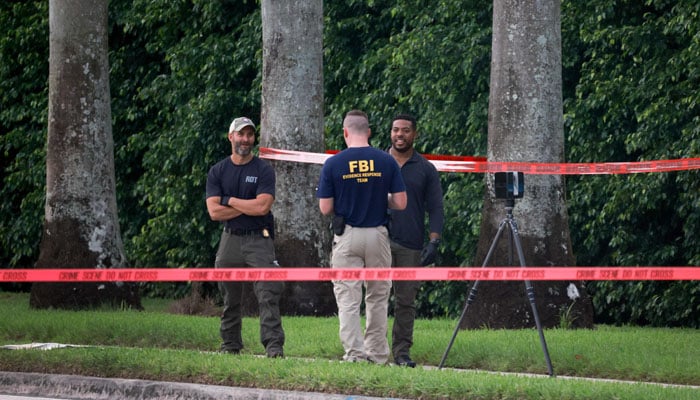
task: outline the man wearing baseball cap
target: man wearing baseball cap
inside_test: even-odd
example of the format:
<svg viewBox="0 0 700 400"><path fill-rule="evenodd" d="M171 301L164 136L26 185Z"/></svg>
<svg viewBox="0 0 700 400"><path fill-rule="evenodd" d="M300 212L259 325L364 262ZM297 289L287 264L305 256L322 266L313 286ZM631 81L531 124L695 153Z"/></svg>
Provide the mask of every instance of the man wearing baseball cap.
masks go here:
<svg viewBox="0 0 700 400"><path fill-rule="evenodd" d="M212 220L222 222L223 228L215 262L215 268L275 268L279 266L276 260L273 241L274 223L271 207L274 201L276 180L273 168L265 161L252 154L256 136L255 126L250 118L240 117L233 120L229 128L228 139L231 144L231 155L212 166L208 173L206 185L206 203L208 212ZM284 335L279 308L279 300L285 284L279 281L256 281L253 285L259 306L260 322L260 338L269 358L283 357ZM243 347L241 332L242 322L241 308L242 282L224 281L218 283L225 303L221 320L220 332L223 342L220 349L224 352L238 354Z"/></svg>

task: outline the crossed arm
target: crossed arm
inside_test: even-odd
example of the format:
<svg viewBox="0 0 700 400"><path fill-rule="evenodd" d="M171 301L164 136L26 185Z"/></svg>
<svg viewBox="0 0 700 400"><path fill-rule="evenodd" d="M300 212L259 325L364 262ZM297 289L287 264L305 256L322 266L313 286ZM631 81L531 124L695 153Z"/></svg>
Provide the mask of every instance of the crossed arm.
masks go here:
<svg viewBox="0 0 700 400"><path fill-rule="evenodd" d="M208 197L206 200L207 209L211 219L215 221L224 221L232 219L244 214L254 216L262 216L267 214L270 210L275 197L268 193L261 193L254 199L243 199L232 197L228 198L228 205L221 205L221 196L216 196Z"/></svg>

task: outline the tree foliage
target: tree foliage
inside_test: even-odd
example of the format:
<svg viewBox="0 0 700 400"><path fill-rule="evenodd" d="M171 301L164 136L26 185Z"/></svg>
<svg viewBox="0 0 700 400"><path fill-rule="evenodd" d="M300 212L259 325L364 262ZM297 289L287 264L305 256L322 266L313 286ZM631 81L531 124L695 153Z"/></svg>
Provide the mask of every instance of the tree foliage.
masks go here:
<svg viewBox="0 0 700 400"><path fill-rule="evenodd" d="M690 1L671 2L657 1L595 1L585 3L567 2L567 18L562 25L568 27L569 45L580 50L575 61L578 69L574 91L565 104L569 160L573 162L613 162L696 157L700 154L700 95L696 89L700 83L699 64L700 57L700 4ZM579 265L698 265L700 261L699 206L700 181L697 170L688 172L658 173L612 176L587 176L570 180L569 200L572 230ZM700 303L698 299L699 282L609 282L591 283L600 321L700 326Z"/></svg>
<svg viewBox="0 0 700 400"><path fill-rule="evenodd" d="M262 54L261 18L258 1L112 0L110 4L110 51L113 128L120 221L128 259L134 267L191 267L212 265L219 227L208 219L204 205L204 178L209 165L226 155L225 132L232 116L245 113L259 120ZM341 149L341 116L351 108L362 108L370 114L374 146L387 147L391 117L398 112L413 112L419 119L418 149L426 153L485 156L491 33L491 6L477 1L354 0L324 3L324 45L325 125L328 149ZM690 0L669 1L596 0L562 2L563 65L566 157L569 162L611 162L696 157L700 154L699 72L700 48L700 5ZM48 91L48 9L45 0L0 2L0 167L0 233L0 266L29 268L37 259L44 199L44 155ZM567 178L567 194L572 238L579 265L700 265L700 210L698 170L685 172L620 175L593 175ZM699 282L612 282L590 283L599 322L700 326ZM484 184L479 174L442 173L447 222L441 265L472 265L478 236ZM423 286L418 312L426 316L458 314L466 293L463 283L429 282ZM175 295L170 285L147 285L150 295Z"/></svg>
<svg viewBox="0 0 700 400"><path fill-rule="evenodd" d="M3 200L0 204L0 265L12 267L28 267L37 259L44 211L45 176L45 149L48 109L48 1L26 2L12 2L0 3L0 102L0 194Z"/></svg>
<svg viewBox="0 0 700 400"><path fill-rule="evenodd" d="M118 42L111 42L113 67L112 76L116 101L114 122L118 164L125 167L119 176L123 222L126 226L124 236L128 236L127 250L133 265L143 267L191 267L212 265L220 229L207 216L204 200L205 177L209 166L230 152L225 139L232 115L259 116L260 93L261 33L259 9L252 3L241 6L235 2L137 0L139 1L112 1L113 36Z"/></svg>
<svg viewBox="0 0 700 400"><path fill-rule="evenodd" d="M491 8L475 3L414 1L351 2L346 8L335 6L327 11L325 46L327 55L333 55L326 60L326 84L328 144L333 148L342 148L341 122L343 113L352 108L362 108L369 113L372 132L372 145L383 148L388 147L391 119L396 113L409 112L418 116L418 138L415 146L419 151L432 154L485 155L488 105L488 85L490 56ZM475 252L480 220L480 201L483 192L481 175L449 173L442 175L446 220L442 265L470 264ZM424 284L419 295L419 312L425 315L457 314L462 307L463 283L428 282ZM362 43L369 43L367 50L363 51Z"/></svg>

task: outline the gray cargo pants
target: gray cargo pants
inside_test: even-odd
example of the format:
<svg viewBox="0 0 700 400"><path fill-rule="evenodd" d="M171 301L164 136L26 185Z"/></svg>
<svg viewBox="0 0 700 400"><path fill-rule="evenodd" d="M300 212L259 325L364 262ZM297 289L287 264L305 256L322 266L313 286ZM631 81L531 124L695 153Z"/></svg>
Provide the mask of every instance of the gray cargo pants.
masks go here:
<svg viewBox="0 0 700 400"><path fill-rule="evenodd" d="M223 232L217 253L215 264L215 268L275 268L279 267L275 260L274 244L272 238L265 238L260 234L237 235ZM260 340L268 353L283 349L285 338L279 307L280 298L284 288L284 282L276 281L256 281L253 285L259 306ZM224 307L221 319L220 333L223 341L221 349L225 351L239 351L244 347L241 335L242 321L241 311L242 281L223 281L218 284L224 300Z"/></svg>

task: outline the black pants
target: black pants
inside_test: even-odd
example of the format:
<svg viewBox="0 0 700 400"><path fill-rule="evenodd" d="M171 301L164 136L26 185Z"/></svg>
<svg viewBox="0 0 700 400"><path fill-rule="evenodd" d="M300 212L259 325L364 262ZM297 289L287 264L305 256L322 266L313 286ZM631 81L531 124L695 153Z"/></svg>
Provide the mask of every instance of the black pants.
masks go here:
<svg viewBox="0 0 700 400"><path fill-rule="evenodd" d="M255 234L239 236L223 232L216 257L215 268L240 268L244 267L263 268L273 268L278 267L275 260L274 244L272 238L265 238L260 234ZM277 281L257 281L253 284L259 307L260 329L260 339L267 352L282 350L284 345L285 337L279 309L279 301L284 288L284 283ZM221 348L226 351L240 350L244 347L241 335L242 321L241 311L242 295L242 281L223 281L218 284L224 300L224 306L221 322L220 332L223 342Z"/></svg>
<svg viewBox="0 0 700 400"><path fill-rule="evenodd" d="M392 354L395 359L402 356L409 356L411 348L413 344L413 335L416 312L415 300L422 283L421 281L393 281L392 286L394 293L394 322L392 330ZM392 263L392 268L401 267L416 267L420 266L420 250L413 250L391 241Z"/></svg>

